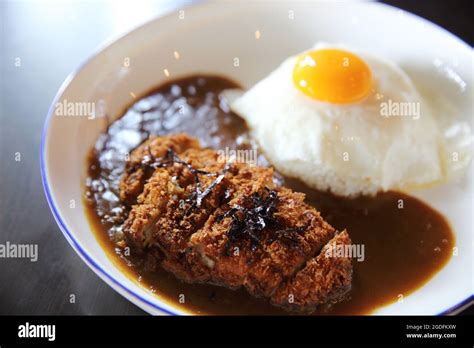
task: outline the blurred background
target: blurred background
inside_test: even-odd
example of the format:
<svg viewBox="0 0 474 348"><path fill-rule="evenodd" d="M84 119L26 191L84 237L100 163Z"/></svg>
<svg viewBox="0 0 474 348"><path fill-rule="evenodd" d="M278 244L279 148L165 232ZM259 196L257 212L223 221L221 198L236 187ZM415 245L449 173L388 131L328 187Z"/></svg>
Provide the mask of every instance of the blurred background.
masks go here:
<svg viewBox="0 0 474 348"><path fill-rule="evenodd" d="M33 243L39 245L39 258L36 263L25 259L0 259L0 315L11 314L35 315L86 314L139 315L144 313L119 295L95 275L78 256L62 235L51 214L43 192L39 167L39 146L43 124L50 104L65 78L95 51L96 47L105 41L124 33L146 21L171 11L180 9L197 1L173 1L169 0L141 1L42 1L38 0L22 1L0 0L0 243ZM474 0L389 0L384 2L419 15L442 26L472 46L474 41L474 33L472 21L474 17ZM472 306L462 314L474 314ZM21 161L15 161L15 155L21 153ZM75 304L69 301L71 295L75 296Z"/></svg>

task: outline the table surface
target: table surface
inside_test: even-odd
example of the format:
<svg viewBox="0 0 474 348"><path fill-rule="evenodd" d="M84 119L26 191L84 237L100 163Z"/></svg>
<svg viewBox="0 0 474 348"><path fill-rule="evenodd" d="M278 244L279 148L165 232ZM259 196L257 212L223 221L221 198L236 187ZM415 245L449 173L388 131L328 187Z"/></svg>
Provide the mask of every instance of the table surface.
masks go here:
<svg viewBox="0 0 474 348"><path fill-rule="evenodd" d="M173 9L179 9L191 1L76 1L72 2L44 1L1 1L0 6L0 97L0 243L38 243L39 257L37 262L21 259L0 259L0 314L34 315L73 314L140 315L145 313L118 294L89 269L74 251L62 235L51 214L42 187L39 166L39 147L42 129L48 108L59 87L68 74L84 61L99 44L112 36L116 36L145 21ZM472 1L452 1L386 1L389 3L416 13L437 23L473 45L472 10ZM73 305L69 301L71 293L77 299ZM464 314L473 313L472 305ZM20 161L14 160L18 153L22 156Z"/></svg>

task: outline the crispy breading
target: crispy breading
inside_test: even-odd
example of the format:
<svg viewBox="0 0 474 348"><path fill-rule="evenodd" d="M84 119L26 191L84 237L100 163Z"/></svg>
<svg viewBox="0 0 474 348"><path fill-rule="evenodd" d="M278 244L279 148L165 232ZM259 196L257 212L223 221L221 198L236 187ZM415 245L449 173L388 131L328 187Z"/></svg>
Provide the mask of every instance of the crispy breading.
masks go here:
<svg viewBox="0 0 474 348"><path fill-rule="evenodd" d="M273 181L273 169L248 165L244 163L223 162L216 151L200 148L198 142L184 134L149 139L133 152L121 185L121 199L133 206L123 228L128 242L133 248L186 282L205 282L232 288L244 287L253 295L270 299L272 303L293 310L312 310L321 304L332 303L342 300L350 289L352 270L351 260L347 258L327 258L321 253L333 243L351 244L347 232L339 233L322 219L318 211L304 202L305 195L277 185Z"/></svg>

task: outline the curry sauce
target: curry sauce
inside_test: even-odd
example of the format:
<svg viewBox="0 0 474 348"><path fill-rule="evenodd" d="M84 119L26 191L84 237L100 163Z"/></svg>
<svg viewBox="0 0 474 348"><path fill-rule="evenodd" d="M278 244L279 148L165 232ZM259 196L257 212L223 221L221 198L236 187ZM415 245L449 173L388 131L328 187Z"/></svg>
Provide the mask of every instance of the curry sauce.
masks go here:
<svg viewBox="0 0 474 348"><path fill-rule="evenodd" d="M100 243L121 270L168 303L186 312L200 314L235 315L268 315L289 314L285 310L272 306L264 300L252 297L243 289L236 291L211 285L184 283L165 271L149 273L139 258L127 254L115 244L122 238L121 225L128 215L128 210L119 200L118 185L130 152L150 135L162 135L175 132L185 132L200 139L203 146L219 149L257 149L249 134L245 121L231 112L225 101L219 95L222 90L240 87L230 80L215 76L201 75L168 82L147 94L128 108L122 117L109 124L98 140L88 159L88 176L86 181L85 208L93 230ZM454 236L446 219L440 214L416 198L397 192L381 193L373 197L344 198L311 189L299 181L276 174L280 183L292 189L306 194L306 202L320 211L323 218L338 230L347 229L359 254L353 260L354 269L352 290L348 299L338 304L323 309L313 314L368 314L380 307L400 300L424 284L448 262L454 246ZM258 159L261 165L268 164L262 153Z"/></svg>

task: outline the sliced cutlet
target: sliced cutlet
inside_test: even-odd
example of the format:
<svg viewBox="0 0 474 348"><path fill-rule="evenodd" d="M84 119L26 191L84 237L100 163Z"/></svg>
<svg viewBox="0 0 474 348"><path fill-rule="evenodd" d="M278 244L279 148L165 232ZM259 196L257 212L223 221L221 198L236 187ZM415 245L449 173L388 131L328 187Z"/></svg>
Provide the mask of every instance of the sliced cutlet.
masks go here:
<svg viewBox="0 0 474 348"><path fill-rule="evenodd" d="M124 225L124 230L128 243L152 261L186 282L205 282L233 288L244 286L253 295L269 298L273 304L296 310L312 310L322 304L332 303L342 300L351 287L352 265L349 258L331 258L325 252L334 246L351 244L346 231L339 233L322 219L318 211L304 202L304 194L276 185L271 168L252 166L242 163L224 163L216 151L200 148L196 140L181 134L172 136L151 139L135 150L127 172L123 179L121 197L133 203L129 216Z"/></svg>
<svg viewBox="0 0 474 348"><path fill-rule="evenodd" d="M283 281L291 277L335 235L336 231L322 219L316 210L304 203L304 194L294 192L285 188L268 188L272 185L262 185L258 187L254 186L250 189L242 186L236 191L235 196L225 207L218 210L210 217L203 228L192 235L189 244L191 250L188 255L188 263L198 266L200 272L208 272L212 283L235 288L244 285L252 295L270 297ZM210 265L206 270L202 270L202 264ZM206 261L198 263L199 256Z"/></svg>

